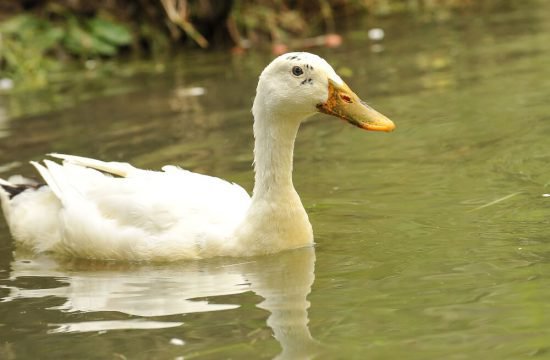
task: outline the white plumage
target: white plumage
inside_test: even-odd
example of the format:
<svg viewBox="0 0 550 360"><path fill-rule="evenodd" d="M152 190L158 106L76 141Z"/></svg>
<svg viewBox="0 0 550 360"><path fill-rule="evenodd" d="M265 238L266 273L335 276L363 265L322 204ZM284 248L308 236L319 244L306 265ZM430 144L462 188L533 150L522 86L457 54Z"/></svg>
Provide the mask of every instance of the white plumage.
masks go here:
<svg viewBox="0 0 550 360"><path fill-rule="evenodd" d="M358 105L348 114L345 105L330 102L331 96L345 91L346 96L355 96L326 62L318 56L306 53L290 53L275 59L261 74L253 107L255 144L255 185L252 198L242 187L220 179L187 171L174 166L164 166L161 171L140 170L126 163L106 162L77 156L54 154L50 156L63 160L62 165L46 159L43 164L32 162L48 186L41 186L18 176L0 182L0 199L9 228L16 241L39 252L52 252L78 257L100 259L165 261L218 256L246 256L269 253L313 244L313 234L307 215L292 184L292 164L294 141L301 121L319 110L338 116L366 129L386 120L385 127L374 130L393 130L392 122L370 108Z"/></svg>

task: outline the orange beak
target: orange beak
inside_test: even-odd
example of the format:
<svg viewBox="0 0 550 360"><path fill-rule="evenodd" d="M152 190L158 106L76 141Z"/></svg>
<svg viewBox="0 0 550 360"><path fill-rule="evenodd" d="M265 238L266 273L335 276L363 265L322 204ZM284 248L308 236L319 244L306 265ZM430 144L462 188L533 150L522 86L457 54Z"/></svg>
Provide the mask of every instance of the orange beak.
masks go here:
<svg viewBox="0 0 550 360"><path fill-rule="evenodd" d="M366 130L392 132L395 128L395 124L389 119L369 106L358 97L345 83L337 84L329 79L328 89L329 93L327 101L316 106L320 112L338 117L358 127Z"/></svg>

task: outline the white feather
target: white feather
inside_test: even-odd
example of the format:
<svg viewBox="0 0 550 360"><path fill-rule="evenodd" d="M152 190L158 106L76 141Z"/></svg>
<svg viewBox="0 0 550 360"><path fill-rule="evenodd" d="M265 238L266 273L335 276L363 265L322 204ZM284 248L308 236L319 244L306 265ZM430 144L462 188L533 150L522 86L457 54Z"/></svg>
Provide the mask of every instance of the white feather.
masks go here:
<svg viewBox="0 0 550 360"><path fill-rule="evenodd" d="M51 153L50 156L67 161L74 164L95 169L123 177L127 176L133 172L137 171L139 170L127 163L113 162L105 162L94 159L88 158L72 155L61 154L55 153Z"/></svg>

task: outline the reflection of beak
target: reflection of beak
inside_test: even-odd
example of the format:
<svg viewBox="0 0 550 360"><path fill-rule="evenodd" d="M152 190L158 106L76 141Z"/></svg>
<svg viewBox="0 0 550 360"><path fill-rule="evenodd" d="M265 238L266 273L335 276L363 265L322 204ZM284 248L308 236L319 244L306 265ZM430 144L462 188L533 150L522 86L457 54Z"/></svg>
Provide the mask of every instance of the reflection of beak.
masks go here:
<svg viewBox="0 0 550 360"><path fill-rule="evenodd" d="M317 106L320 112L335 116L347 121L356 126L366 130L379 131L384 131L389 132L394 130L395 126L392 121L369 106L365 103L344 83L338 84L329 79L329 83L328 87L329 95L326 102Z"/></svg>

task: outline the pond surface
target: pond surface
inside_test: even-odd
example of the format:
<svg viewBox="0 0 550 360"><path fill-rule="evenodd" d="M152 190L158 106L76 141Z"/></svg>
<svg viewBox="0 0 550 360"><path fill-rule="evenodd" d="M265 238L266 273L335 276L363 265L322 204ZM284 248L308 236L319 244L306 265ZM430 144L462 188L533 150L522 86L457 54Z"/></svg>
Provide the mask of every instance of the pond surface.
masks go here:
<svg viewBox="0 0 550 360"><path fill-rule="evenodd" d="M550 3L543 1L528 1L502 8L460 12L446 19L436 15L383 19L367 19L349 28L343 48L317 51L339 71L355 91L398 124L395 133L367 133L321 114L303 125L296 143L294 181L313 224L317 246L261 258L213 260L167 264L132 264L61 259L48 255L33 255L15 247L4 222L0 222L0 359L243 359L247 358L392 359L499 359L548 358L550 354L550 197L550 96ZM156 71L115 72L109 79L80 78L49 92L0 98L0 177L13 173L34 174L27 162L54 151L133 163L142 167L157 169L169 162L194 171L219 176L252 188L252 137L250 109L258 74L272 57L254 54L239 58L224 54L197 54L165 65L145 64ZM365 34L369 27L383 27L387 37L375 45Z"/></svg>

